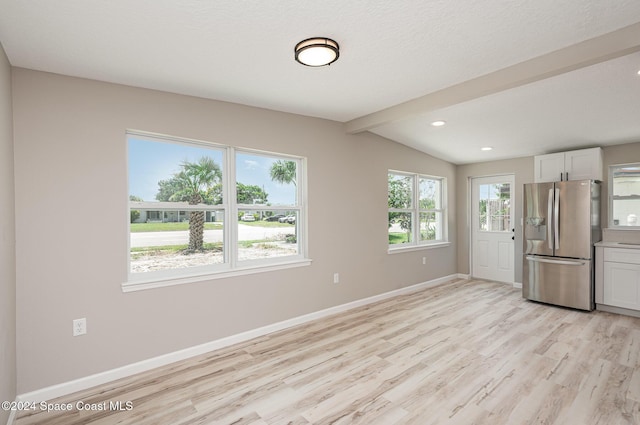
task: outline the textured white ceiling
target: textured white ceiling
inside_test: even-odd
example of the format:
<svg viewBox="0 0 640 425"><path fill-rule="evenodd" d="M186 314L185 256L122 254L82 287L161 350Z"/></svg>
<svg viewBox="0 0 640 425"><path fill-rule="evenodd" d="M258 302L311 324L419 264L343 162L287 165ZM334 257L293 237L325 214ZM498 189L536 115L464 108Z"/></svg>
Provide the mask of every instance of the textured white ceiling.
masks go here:
<svg viewBox="0 0 640 425"><path fill-rule="evenodd" d="M234 102L345 122L588 39L640 22L640 0L407 0L328 0L320 2L281 0L269 2L253 0L63 0L54 2L47 0L14 1L4 0L0 2L0 40L14 66ZM457 163L473 161L465 151L488 139L497 149L477 159L525 155L562 147L562 143L578 145L640 140L639 129L623 120L593 123L591 117L598 114L598 108L584 105L607 103L607 116L616 118L626 111L637 111L638 98L627 94L640 83L638 77L622 88L617 80L615 86L628 95L609 92L590 97L583 92L611 84L610 69L573 77L574 72L555 78L576 82L570 91L566 83L539 83L447 108L448 124L435 136L424 124L425 116L379 126L372 131ZM329 67L315 69L301 66L293 60L293 47L298 41L313 36L328 36L341 45L341 58ZM535 112L551 115L551 109L569 119L556 121L537 120ZM588 122L581 134L577 122ZM531 137L540 147L531 148ZM509 146L509 154L505 153L500 146ZM585 140L586 129L592 137Z"/></svg>

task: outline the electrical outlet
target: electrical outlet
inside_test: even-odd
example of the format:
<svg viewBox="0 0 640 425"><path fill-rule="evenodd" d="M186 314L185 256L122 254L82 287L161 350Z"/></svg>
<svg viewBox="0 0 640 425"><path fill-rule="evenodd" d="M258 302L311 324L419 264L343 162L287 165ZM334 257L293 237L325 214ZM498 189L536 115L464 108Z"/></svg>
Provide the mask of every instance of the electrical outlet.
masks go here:
<svg viewBox="0 0 640 425"><path fill-rule="evenodd" d="M426 265L426 257L422 257L422 264L425 265Z"/></svg>
<svg viewBox="0 0 640 425"><path fill-rule="evenodd" d="M73 337L83 335L87 333L87 325L86 318L80 318L82 319L77 319L73 320Z"/></svg>
<svg viewBox="0 0 640 425"><path fill-rule="evenodd" d="M339 273L334 273L333 280L333 281L335 284L339 283Z"/></svg>

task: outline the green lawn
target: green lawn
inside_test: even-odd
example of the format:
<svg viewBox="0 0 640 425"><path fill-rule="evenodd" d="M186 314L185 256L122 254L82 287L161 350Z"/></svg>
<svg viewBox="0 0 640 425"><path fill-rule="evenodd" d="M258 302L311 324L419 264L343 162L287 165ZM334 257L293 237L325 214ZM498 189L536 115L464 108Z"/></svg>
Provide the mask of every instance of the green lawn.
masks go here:
<svg viewBox="0 0 640 425"><path fill-rule="evenodd" d="M131 233L144 232L181 231L189 231L189 222L158 223L151 222L149 223L130 223L130 229ZM238 223L249 226L270 228L274 227L293 228L294 224L285 223L262 221L247 222L241 221ZM205 222L205 230L209 230L222 229L223 223L221 222Z"/></svg>
<svg viewBox="0 0 640 425"><path fill-rule="evenodd" d="M173 231L185 231L189 230L189 222L181 222L159 223L149 222L151 223L130 223L130 230L132 233L143 232L150 232ZM205 230L222 229L222 223L218 222L206 222L205 225Z"/></svg>
<svg viewBox="0 0 640 425"><path fill-rule="evenodd" d="M392 232L393 233L389 233L389 244L399 244L407 242L407 234L403 232L402 233L398 233Z"/></svg>

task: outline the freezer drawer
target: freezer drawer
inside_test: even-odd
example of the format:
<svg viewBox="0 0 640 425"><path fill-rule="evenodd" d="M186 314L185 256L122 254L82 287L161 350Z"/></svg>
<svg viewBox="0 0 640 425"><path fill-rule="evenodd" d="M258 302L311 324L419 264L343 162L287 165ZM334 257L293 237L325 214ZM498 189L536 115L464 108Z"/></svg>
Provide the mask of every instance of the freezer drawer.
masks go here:
<svg viewBox="0 0 640 425"><path fill-rule="evenodd" d="M594 309L594 293L592 275L592 265L591 260L581 260L544 257L525 255L523 267L523 297L531 300L590 311Z"/></svg>

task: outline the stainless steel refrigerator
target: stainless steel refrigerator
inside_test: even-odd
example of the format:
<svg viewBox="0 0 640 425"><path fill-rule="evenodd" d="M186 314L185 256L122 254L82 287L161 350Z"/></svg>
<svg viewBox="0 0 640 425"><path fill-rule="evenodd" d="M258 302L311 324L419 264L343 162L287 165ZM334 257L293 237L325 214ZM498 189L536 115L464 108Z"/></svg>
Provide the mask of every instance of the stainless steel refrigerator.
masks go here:
<svg viewBox="0 0 640 425"><path fill-rule="evenodd" d="M588 180L524 184L524 221L523 297L532 300L590 311L594 309L594 243L601 240L600 215L600 182Z"/></svg>

